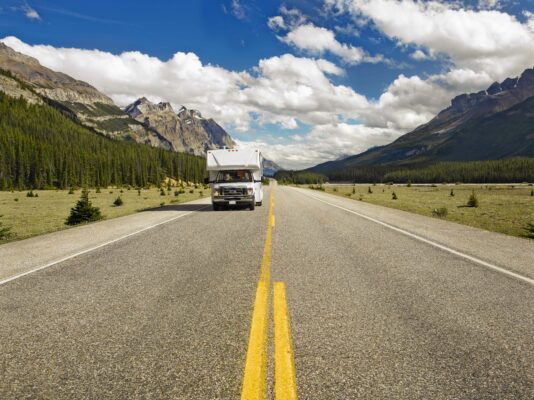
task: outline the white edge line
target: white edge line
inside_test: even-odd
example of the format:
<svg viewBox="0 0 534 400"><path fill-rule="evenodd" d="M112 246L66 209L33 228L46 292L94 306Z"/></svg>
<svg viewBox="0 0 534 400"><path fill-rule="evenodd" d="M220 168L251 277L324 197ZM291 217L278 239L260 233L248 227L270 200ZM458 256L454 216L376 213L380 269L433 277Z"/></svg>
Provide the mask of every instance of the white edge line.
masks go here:
<svg viewBox="0 0 534 400"><path fill-rule="evenodd" d="M54 261L22 273L0 280L0 286L17 279L22 277L47 268L57 264L79 256L93 251L124 239L135 235L156 227L170 222L206 208L210 207L210 205L207 205L196 210L190 211L172 218L147 227L101 244L96 246L79 252Z"/></svg>
<svg viewBox="0 0 534 400"><path fill-rule="evenodd" d="M311 197L319 201L332 206L353 214L388 228L425 243L458 256L499 272L523 281L532 285L534 285L534 279L529 278L501 267L495 265L453 249L425 238L413 233L360 213L321 199L313 195L305 194L302 190L298 189L300 192L308 197Z"/></svg>

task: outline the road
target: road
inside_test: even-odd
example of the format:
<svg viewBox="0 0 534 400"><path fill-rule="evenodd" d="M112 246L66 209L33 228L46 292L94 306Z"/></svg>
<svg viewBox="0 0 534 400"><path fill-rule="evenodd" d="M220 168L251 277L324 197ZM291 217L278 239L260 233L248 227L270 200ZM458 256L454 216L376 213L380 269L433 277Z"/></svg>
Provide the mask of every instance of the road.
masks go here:
<svg viewBox="0 0 534 400"><path fill-rule="evenodd" d="M0 399L240 399L246 371L258 371L266 387L266 398L273 398L276 387L272 383L284 356L296 372L296 391L301 399L534 399L534 246L532 242L307 190L276 186L267 189L266 198L273 192L272 219L268 202L254 211L212 211L204 206L206 201L168 207L165 212L174 213L139 226L143 213L136 215L137 226L113 231L116 239L110 239L111 220L103 239L87 234L88 245L63 243L51 254L27 256L28 249L56 241L60 236L46 236L0 246ZM76 228L61 238L79 243L81 234ZM265 355L265 368L254 364ZM289 352L276 353L286 343ZM92 224L91 231L104 225ZM284 319L285 306L290 320Z"/></svg>

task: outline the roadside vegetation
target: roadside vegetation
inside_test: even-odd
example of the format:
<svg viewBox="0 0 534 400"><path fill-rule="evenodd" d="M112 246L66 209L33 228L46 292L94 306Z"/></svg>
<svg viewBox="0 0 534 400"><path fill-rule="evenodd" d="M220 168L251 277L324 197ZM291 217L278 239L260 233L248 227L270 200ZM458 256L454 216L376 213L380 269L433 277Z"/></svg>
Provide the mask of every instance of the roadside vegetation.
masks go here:
<svg viewBox="0 0 534 400"><path fill-rule="evenodd" d="M524 183L515 185L468 185L462 184L448 185L438 184L418 185L382 184L369 186L364 184L346 185L321 185L322 190L328 193L370 203L464 224L492 231L520 237L529 237L534 239L534 196L530 196L533 187L528 184ZM305 188L318 189L316 185L309 185Z"/></svg>
<svg viewBox="0 0 534 400"><path fill-rule="evenodd" d="M436 162L432 164L425 162L409 165L363 166L346 167L339 169L331 170L324 172L329 181L365 183L369 182L384 183L388 182L401 183L453 183L457 182L468 183L511 183L529 181L534 181L534 158L517 157L498 160L455 162ZM292 174L308 173L310 171L296 171Z"/></svg>
<svg viewBox="0 0 534 400"><path fill-rule="evenodd" d="M0 243L27 238L33 236L68 228L67 220L71 214L71 209L76 209L76 216L71 220L74 224L86 221L93 221L97 219L89 210L82 196L82 188L73 188L69 190L32 190L33 196L27 196L27 191L0 191L0 210L3 215L0 219ZM163 196L159 188L155 187L148 189L144 188L124 187L89 188L87 200L91 203L90 207L99 209L102 218L109 219L130 214L147 209L159 207L163 204L171 205L199 199L210 193L202 185L198 185L196 190L193 185L174 185L169 192L163 188ZM122 205L115 204L119 197ZM82 201L81 205L77 204Z"/></svg>
<svg viewBox="0 0 534 400"><path fill-rule="evenodd" d="M205 175L205 159L202 157L155 148L142 144L108 138L77 124L49 105L43 104L29 104L21 98L15 99L0 92L0 190L10 190L63 189L86 186L95 187L120 186L127 185L144 187L157 184L167 177L183 181L202 182Z"/></svg>

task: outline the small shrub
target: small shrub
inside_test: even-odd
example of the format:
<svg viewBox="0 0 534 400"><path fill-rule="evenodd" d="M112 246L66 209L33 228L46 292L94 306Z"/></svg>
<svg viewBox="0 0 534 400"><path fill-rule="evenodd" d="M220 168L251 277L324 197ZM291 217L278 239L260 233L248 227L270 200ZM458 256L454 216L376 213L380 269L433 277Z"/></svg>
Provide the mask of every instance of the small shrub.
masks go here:
<svg viewBox="0 0 534 400"><path fill-rule="evenodd" d="M97 187L95 193L101 193L101 191L100 187Z"/></svg>
<svg viewBox="0 0 534 400"><path fill-rule="evenodd" d="M14 201L17 202L20 200L18 198L14 198Z"/></svg>
<svg viewBox="0 0 534 400"><path fill-rule="evenodd" d="M437 208L432 211L432 215L436 217L443 218L445 218L448 214L448 209L445 207L440 207L442 208Z"/></svg>
<svg viewBox="0 0 534 400"><path fill-rule="evenodd" d="M358 199L359 201L363 201L363 196L364 195L360 194Z"/></svg>
<svg viewBox="0 0 534 400"><path fill-rule="evenodd" d="M394 190L392 193L392 200L397 200L398 198Z"/></svg>
<svg viewBox="0 0 534 400"><path fill-rule="evenodd" d="M479 201L474 191L472 191L467 203L467 207L475 207L473 208L479 207Z"/></svg>
<svg viewBox="0 0 534 400"><path fill-rule="evenodd" d="M352 196L352 193L346 193L345 196L350 197Z"/></svg>
<svg viewBox="0 0 534 400"><path fill-rule="evenodd" d="M387 182L386 181L386 185L391 186L393 185L393 182L391 181Z"/></svg>
<svg viewBox="0 0 534 400"><path fill-rule="evenodd" d="M113 204L115 207L119 207L123 205L124 203L120 195L114 200Z"/></svg>
<svg viewBox="0 0 534 400"><path fill-rule="evenodd" d="M163 207L165 204L165 202L161 202L160 205L160 207Z"/></svg>
<svg viewBox="0 0 534 400"><path fill-rule="evenodd" d="M118 192L123 193L124 193L124 191L122 189Z"/></svg>
<svg viewBox="0 0 534 400"><path fill-rule="evenodd" d="M160 194L161 196L165 196L166 194L164 189L162 188L160 188Z"/></svg>
<svg viewBox="0 0 534 400"><path fill-rule="evenodd" d="M454 191L452 188L450 192L450 197L454 197L455 195Z"/></svg>
<svg viewBox="0 0 534 400"><path fill-rule="evenodd" d="M437 185L435 184L431 184L431 187L437 187Z"/></svg>
<svg viewBox="0 0 534 400"><path fill-rule="evenodd" d="M113 194L114 193L111 189L111 191L109 191L109 194Z"/></svg>
<svg viewBox="0 0 534 400"><path fill-rule="evenodd" d="M29 190L31 191L27 192L26 197L31 197L31 198L35 197L35 195L33 191L34 190Z"/></svg>
<svg viewBox="0 0 534 400"><path fill-rule="evenodd" d="M70 195L74 194L74 189L71 187L68 192L69 196Z"/></svg>
<svg viewBox="0 0 534 400"><path fill-rule="evenodd" d="M534 239L534 223L528 223L526 227L525 226L526 236L528 237Z"/></svg>
<svg viewBox="0 0 534 400"><path fill-rule="evenodd" d="M10 228L3 225L2 221L0 219L0 240L4 240L10 237L11 233L10 232ZM0 215L0 218L2 218L2 215Z"/></svg>
<svg viewBox="0 0 534 400"><path fill-rule="evenodd" d="M334 187L333 190L333 192L338 192L338 191L337 187Z"/></svg>
<svg viewBox="0 0 534 400"><path fill-rule="evenodd" d="M195 193L194 192L194 189L190 189L189 192L191 194Z"/></svg>
<svg viewBox="0 0 534 400"><path fill-rule="evenodd" d="M137 190L138 196L141 196L141 189L138 188Z"/></svg>
<svg viewBox="0 0 534 400"><path fill-rule="evenodd" d="M368 194L372 194L373 192L370 186L368 188Z"/></svg>
<svg viewBox="0 0 534 400"><path fill-rule="evenodd" d="M179 190L175 190L174 192L174 196L177 197L179 196L180 192Z"/></svg>
<svg viewBox="0 0 534 400"><path fill-rule="evenodd" d="M534 197L534 188L532 191L531 189L530 196L533 197Z"/></svg>
<svg viewBox="0 0 534 400"><path fill-rule="evenodd" d="M356 194L356 190L354 186L352 189L352 194Z"/></svg>
<svg viewBox="0 0 534 400"><path fill-rule="evenodd" d="M93 207L89 199L89 193L87 189L83 189L82 193L80 198L76 204L71 210L70 214L65 223L68 225L76 225L81 223L95 221L99 220L103 218L100 211L99 207Z"/></svg>
<svg viewBox="0 0 534 400"><path fill-rule="evenodd" d="M203 192L201 189L199 192L199 197L202 197L203 196Z"/></svg>
<svg viewBox="0 0 534 400"><path fill-rule="evenodd" d="M408 181L407 186L407 187L411 187L412 185L411 181Z"/></svg>

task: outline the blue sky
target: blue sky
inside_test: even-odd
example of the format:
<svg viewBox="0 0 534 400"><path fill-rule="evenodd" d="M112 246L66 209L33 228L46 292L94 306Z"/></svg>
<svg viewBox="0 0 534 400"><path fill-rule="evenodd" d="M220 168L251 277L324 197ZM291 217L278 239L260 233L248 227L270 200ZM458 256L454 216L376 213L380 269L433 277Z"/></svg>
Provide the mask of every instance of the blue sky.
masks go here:
<svg viewBox="0 0 534 400"><path fill-rule="evenodd" d="M419 3L411 0L317 0L261 1L257 0L133 1L104 1L78 2L54 0L5 0L0 3L0 38L17 50L38 58L42 64L89 82L123 105L143 95L154 101L166 100L198 109L223 124L242 145L258 145L283 166L299 168L362 151L370 146L384 144L424 122L449 103L450 98L465 91L480 90L493 81L513 76L534 65L534 6L532 0L518 1L493 0Z"/></svg>

